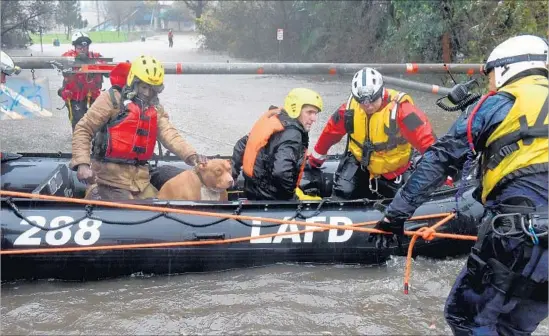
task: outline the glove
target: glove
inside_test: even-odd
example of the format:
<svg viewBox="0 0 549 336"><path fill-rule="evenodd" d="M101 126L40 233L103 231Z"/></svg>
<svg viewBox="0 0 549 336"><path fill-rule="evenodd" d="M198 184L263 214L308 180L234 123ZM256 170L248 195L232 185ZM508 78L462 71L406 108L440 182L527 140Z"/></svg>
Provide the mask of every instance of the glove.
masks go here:
<svg viewBox="0 0 549 336"><path fill-rule="evenodd" d="M76 57L75 55L75 60L77 60L81 62L85 62L87 63L91 60L87 53L79 53Z"/></svg>
<svg viewBox="0 0 549 336"><path fill-rule="evenodd" d="M190 165L195 166L202 163L206 163L208 162L208 158L206 156L199 154L194 154L190 156L186 163Z"/></svg>
<svg viewBox="0 0 549 336"><path fill-rule="evenodd" d="M368 242L372 242L375 238L375 244L377 249L386 248L390 247L392 243L396 240L399 249L402 253L402 239L404 235L404 219L391 219L387 217L383 217L374 227L374 229L380 230L393 233L392 235L384 234L370 233L368 238Z"/></svg>
<svg viewBox="0 0 549 336"><path fill-rule="evenodd" d="M81 164L78 166L77 173L77 178L80 182L84 183L88 183L92 184L93 183L95 179L94 174L89 165L87 164Z"/></svg>
<svg viewBox="0 0 549 336"><path fill-rule="evenodd" d="M322 200L322 198L318 196L312 196L305 194L299 187L295 189L295 194L299 200Z"/></svg>
<svg viewBox="0 0 549 336"><path fill-rule="evenodd" d="M310 167L318 169L319 168L322 166L325 160L320 159L316 158L311 155L309 155L308 158L308 162Z"/></svg>

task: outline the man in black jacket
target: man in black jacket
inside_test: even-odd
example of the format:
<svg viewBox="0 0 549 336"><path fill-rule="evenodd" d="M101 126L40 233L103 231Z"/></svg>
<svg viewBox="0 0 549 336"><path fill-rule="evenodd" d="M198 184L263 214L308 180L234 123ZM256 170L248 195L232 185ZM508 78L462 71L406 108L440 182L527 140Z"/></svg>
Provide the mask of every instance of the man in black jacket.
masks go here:
<svg viewBox="0 0 549 336"><path fill-rule="evenodd" d="M317 92L304 88L297 88L290 91L285 99L283 109L273 106L254 124L250 133L239 140L234 148L232 159L233 167L233 178L237 178L242 168L245 181L244 189L249 200L290 200L295 198L295 192L301 178L305 165L309 140L308 135L312 125L317 119L317 114L323 109L323 101Z"/></svg>

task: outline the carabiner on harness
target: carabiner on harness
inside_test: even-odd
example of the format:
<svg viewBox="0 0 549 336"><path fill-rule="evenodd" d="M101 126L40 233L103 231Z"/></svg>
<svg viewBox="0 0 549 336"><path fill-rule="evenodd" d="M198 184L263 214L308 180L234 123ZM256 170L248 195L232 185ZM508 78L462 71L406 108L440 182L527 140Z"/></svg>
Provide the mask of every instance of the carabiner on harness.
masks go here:
<svg viewBox="0 0 549 336"><path fill-rule="evenodd" d="M547 225L546 224L544 228L540 223L538 223L539 216L533 215L534 216L530 215L528 217L528 228L525 227L524 222L524 221L521 223L523 231L532 239L532 241L535 245L539 244L539 239L548 235L547 229Z"/></svg>

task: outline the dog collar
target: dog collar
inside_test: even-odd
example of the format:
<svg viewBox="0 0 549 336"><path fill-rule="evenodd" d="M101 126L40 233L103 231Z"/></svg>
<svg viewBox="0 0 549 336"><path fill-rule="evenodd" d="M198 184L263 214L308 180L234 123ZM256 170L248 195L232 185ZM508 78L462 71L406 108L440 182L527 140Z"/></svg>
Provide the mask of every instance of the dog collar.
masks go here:
<svg viewBox="0 0 549 336"><path fill-rule="evenodd" d="M206 185L201 175L196 167L198 166L194 166L193 170L194 172L198 177L202 185L202 186L211 191L214 192L218 193L223 191L223 189L213 188L206 186Z"/></svg>

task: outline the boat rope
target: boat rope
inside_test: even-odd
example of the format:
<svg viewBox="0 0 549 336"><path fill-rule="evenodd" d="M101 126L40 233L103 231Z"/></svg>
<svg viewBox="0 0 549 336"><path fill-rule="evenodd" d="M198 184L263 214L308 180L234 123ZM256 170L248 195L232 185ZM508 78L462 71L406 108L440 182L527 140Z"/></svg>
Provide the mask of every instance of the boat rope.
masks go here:
<svg viewBox="0 0 549 336"><path fill-rule="evenodd" d="M230 219L231 218L224 218L210 222L201 224L194 224L184 220L171 216L166 211L141 220L127 221L122 221L118 220L114 221L92 215L94 211L94 206L89 204L85 206L86 214L83 216L74 220L55 227L47 228L40 226L27 219L15 204L12 199L12 197L8 197L4 200L18 218L24 220L31 225L43 231L53 231L76 225L80 222L87 219L95 220L99 220L106 224L113 225L140 225L157 219L161 217L195 228L203 228L215 225L221 223ZM328 200L321 200L312 214L308 215L303 214L303 203L299 204L294 215L287 220L293 220L296 218L304 219L305 220L317 216L322 213L322 207ZM242 220L234 218L234 220L243 225L251 228L255 227L268 228L277 227L281 224L273 224L269 225L261 224L250 224ZM233 213L235 215L241 215L243 203L239 200L238 206ZM378 202L366 199L363 199L364 204L375 202L374 208ZM166 205L170 205L168 201Z"/></svg>
<svg viewBox="0 0 549 336"><path fill-rule="evenodd" d="M96 200L87 200L64 197L0 190L0 196L7 196L4 200L19 218L24 219L22 214L13 202L11 197L16 197L47 200L62 202L81 204L85 205L86 211L86 215L69 223L64 224L54 228L45 228L40 226L34 225L44 231L57 230L76 224L81 220L88 218L101 220L107 224L118 225L135 225L142 224L160 217L165 217L185 225L198 228L211 226L227 220L232 219L248 227L275 227L281 224L294 224L307 225L311 223L295 221L294 219L298 217L304 219L313 217L321 213L321 208L327 201L325 200L321 201L312 215L305 215L301 213L302 209L302 204L298 205L295 215L285 220L272 218L248 216L241 215L242 202L237 203L240 204L235 211L231 214L183 209L171 208L169 202L167 202L167 207L133 204L128 204ZM162 213L143 220L130 222L105 220L96 217L92 217L94 206L102 206L133 210L153 211ZM172 213L210 217L220 217L221 219L216 221L204 224L193 224L166 214ZM427 215L417 217L417 220L422 220L443 217L446 213ZM271 222L277 224L268 226L260 224L255 225L242 222L245 220L254 221ZM378 201L363 199L363 204L373 203Z"/></svg>
<svg viewBox="0 0 549 336"><path fill-rule="evenodd" d="M378 220L345 225L337 225L271 218L212 212L134 204L128 204L105 201L76 199L66 197L0 190L0 196L48 200L78 204L102 206L122 209L160 212L164 214L171 213L231 219L239 221L250 220L280 224L291 224L302 225L306 227L316 227L311 229L233 238L225 239L152 243L68 247L4 250L0 251L0 255L40 254L44 253L77 252L105 250L117 250L143 248L159 248L206 245L223 244L249 241L257 239L306 233L310 232L325 231L330 229L347 230L370 233L392 234L392 233L370 228L365 228L360 226L372 225L376 224ZM405 294L409 293L408 288L413 247L418 237L428 241L438 238L443 238L475 241L477 236L454 234L436 232L435 229L446 223L454 217L456 213L452 212L411 217L408 221L414 221L438 218L443 218L431 227L423 227L416 231L404 231L405 235L412 237L408 250L405 277ZM18 211L17 217L23 216L12 201L6 201L11 203L10 207ZM189 226L188 222L177 220L179 222ZM39 227L44 230L52 230L47 228ZM58 231L61 226L53 228ZM25 220L31 225L31 221ZM142 224L146 221L138 221Z"/></svg>

